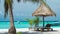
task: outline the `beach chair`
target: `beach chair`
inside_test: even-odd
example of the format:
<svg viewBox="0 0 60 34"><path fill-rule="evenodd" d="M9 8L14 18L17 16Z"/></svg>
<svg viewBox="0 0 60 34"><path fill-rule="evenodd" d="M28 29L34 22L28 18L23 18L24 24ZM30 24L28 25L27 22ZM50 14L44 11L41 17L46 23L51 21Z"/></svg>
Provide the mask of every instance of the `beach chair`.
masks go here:
<svg viewBox="0 0 60 34"><path fill-rule="evenodd" d="M52 27L51 29L51 24L47 24L45 27L41 28L41 31L45 31L43 30L49 31L53 31Z"/></svg>
<svg viewBox="0 0 60 34"><path fill-rule="evenodd" d="M39 31L39 27L34 27L34 31Z"/></svg>

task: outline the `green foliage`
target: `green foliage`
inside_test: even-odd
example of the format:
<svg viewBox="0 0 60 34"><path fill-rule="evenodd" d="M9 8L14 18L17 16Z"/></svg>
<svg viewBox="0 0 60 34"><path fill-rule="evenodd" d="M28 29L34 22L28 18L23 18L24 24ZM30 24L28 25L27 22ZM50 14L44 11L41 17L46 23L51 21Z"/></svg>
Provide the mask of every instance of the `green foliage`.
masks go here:
<svg viewBox="0 0 60 34"><path fill-rule="evenodd" d="M33 25L34 20L32 19L26 18L26 20L30 23L28 24Z"/></svg>
<svg viewBox="0 0 60 34"><path fill-rule="evenodd" d="M39 17L37 15L34 21L35 24L39 23Z"/></svg>
<svg viewBox="0 0 60 34"><path fill-rule="evenodd" d="M46 4L46 0L44 1L45 0L40 0L40 4L44 4L45 5L51 10L51 9L47 3Z"/></svg>
<svg viewBox="0 0 60 34"><path fill-rule="evenodd" d="M9 8L11 12L12 10L12 6L13 0L5 0L4 3L4 11L5 9L4 14L4 18L6 18L8 14L8 12ZM20 0L17 1L19 2Z"/></svg>
<svg viewBox="0 0 60 34"><path fill-rule="evenodd" d="M17 34L22 34L22 32L18 32Z"/></svg>
<svg viewBox="0 0 60 34"><path fill-rule="evenodd" d="M23 0L24 2L28 1L28 2L39 3L39 0Z"/></svg>
<svg viewBox="0 0 60 34"><path fill-rule="evenodd" d="M38 25L39 23L39 17L37 15L34 21L35 27L40 26Z"/></svg>
<svg viewBox="0 0 60 34"><path fill-rule="evenodd" d="M17 0L19 2L22 0Z"/></svg>
<svg viewBox="0 0 60 34"><path fill-rule="evenodd" d="M30 0L33 2L39 2L39 0Z"/></svg>
<svg viewBox="0 0 60 34"><path fill-rule="evenodd" d="M33 24L38 25L39 21L39 17L37 15L36 18L32 19L27 18L25 19L27 20L32 27Z"/></svg>
<svg viewBox="0 0 60 34"><path fill-rule="evenodd" d="M5 19L8 14L8 9L12 10L12 1L14 0L5 0L4 3L4 5L5 13L4 15Z"/></svg>

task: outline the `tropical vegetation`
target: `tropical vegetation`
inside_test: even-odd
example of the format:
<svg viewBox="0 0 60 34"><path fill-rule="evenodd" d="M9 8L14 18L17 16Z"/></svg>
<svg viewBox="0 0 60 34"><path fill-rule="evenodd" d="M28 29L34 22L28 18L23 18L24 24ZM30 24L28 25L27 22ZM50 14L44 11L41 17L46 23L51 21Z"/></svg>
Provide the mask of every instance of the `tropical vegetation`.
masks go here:
<svg viewBox="0 0 60 34"><path fill-rule="evenodd" d="M12 6L13 4L13 0L4 0L4 10L5 8L4 14L4 18L6 18L8 14L9 11L10 19L10 28L8 32L8 34L16 34L16 30L14 24L13 12ZM39 19L38 17L35 21L35 27L38 23ZM39 0L30 0L33 2L39 2ZM31 26L33 21L31 20L30 20L29 21ZM18 2L22 0L17 0ZM27 1L29 0L24 0Z"/></svg>
<svg viewBox="0 0 60 34"><path fill-rule="evenodd" d="M30 27L31 29L34 24L35 26L34 25L35 28L39 27L39 17L37 16L33 19L26 18L26 19L29 23L30 25Z"/></svg>
<svg viewBox="0 0 60 34"><path fill-rule="evenodd" d="M13 12L12 6L13 4L13 0L5 0L4 3L4 9L5 9L4 13L4 17L5 19L8 14L9 11L10 19L10 28L8 32L8 34L16 34L16 30L14 24ZM19 0L18 1L19 3Z"/></svg>
<svg viewBox="0 0 60 34"><path fill-rule="evenodd" d="M33 24L34 24L34 20L32 19L27 18L25 19L29 22L30 26L29 29L32 28Z"/></svg>
<svg viewBox="0 0 60 34"><path fill-rule="evenodd" d="M18 32L17 34L22 34L22 32Z"/></svg>

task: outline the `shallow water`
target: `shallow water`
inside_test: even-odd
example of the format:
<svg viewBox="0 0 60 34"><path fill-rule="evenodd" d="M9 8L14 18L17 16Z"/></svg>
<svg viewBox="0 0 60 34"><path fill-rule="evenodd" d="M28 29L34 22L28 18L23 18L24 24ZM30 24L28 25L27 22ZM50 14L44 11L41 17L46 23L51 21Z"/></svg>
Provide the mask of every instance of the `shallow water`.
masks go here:
<svg viewBox="0 0 60 34"><path fill-rule="evenodd" d="M19 21L14 22L16 28L29 28L30 26L29 22L19 22ZM10 25L10 22L0 22L0 29L8 29ZM43 23L41 22L39 24L40 27L42 27ZM48 22L49 24L53 24L56 23L56 22ZM60 27L60 26L52 26L54 28ZM47 24L47 22L45 22L45 25ZM34 27L34 24L32 25ZM57 23L59 23L57 22Z"/></svg>

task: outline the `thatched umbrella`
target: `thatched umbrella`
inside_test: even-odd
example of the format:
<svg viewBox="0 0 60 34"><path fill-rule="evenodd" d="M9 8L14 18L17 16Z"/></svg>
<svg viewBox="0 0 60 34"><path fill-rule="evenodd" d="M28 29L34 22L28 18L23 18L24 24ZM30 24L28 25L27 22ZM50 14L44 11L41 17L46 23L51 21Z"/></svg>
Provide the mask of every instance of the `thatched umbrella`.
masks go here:
<svg viewBox="0 0 60 34"><path fill-rule="evenodd" d="M36 16L43 16L43 28L44 26L44 17L49 16L56 16L56 15L51 9L48 5L45 4L47 3L42 2L38 9L31 15Z"/></svg>

